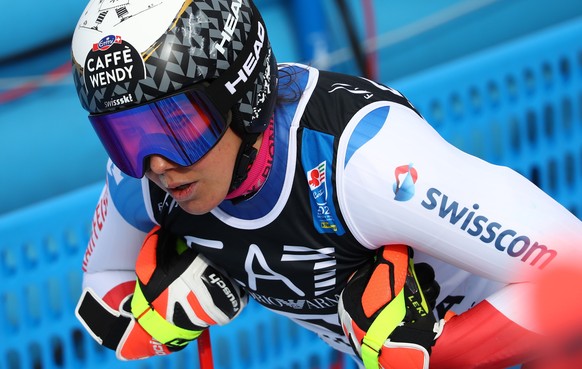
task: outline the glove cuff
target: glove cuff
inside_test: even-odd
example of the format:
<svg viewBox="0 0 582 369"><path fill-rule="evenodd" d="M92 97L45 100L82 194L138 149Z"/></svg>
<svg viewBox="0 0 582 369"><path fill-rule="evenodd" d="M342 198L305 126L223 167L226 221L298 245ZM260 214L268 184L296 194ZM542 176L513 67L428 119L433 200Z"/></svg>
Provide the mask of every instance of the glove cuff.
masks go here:
<svg viewBox="0 0 582 369"><path fill-rule="evenodd" d="M154 338L163 344L169 347L181 347L186 345L191 341L196 339L202 332L202 330L189 330L181 328L169 322L155 310L151 308L141 289L140 283L137 283L131 303L131 312L143 329Z"/></svg>
<svg viewBox="0 0 582 369"><path fill-rule="evenodd" d="M365 335L362 342L362 358L366 368L369 369L378 368L378 359L379 353L386 340L399 325L403 320L406 314L406 309L404 292L403 288L390 303L383 309L372 323Z"/></svg>
<svg viewBox="0 0 582 369"><path fill-rule="evenodd" d="M422 346L418 344L406 342L394 342L387 340L382 348L383 354L377 361L384 368L404 368L429 369L430 357L429 352Z"/></svg>

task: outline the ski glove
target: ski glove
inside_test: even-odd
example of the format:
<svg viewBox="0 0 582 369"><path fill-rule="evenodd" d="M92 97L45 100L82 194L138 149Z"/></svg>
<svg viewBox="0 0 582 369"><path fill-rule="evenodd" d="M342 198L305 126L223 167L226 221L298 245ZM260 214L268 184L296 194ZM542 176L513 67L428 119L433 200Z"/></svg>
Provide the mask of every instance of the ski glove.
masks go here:
<svg viewBox="0 0 582 369"><path fill-rule="evenodd" d="M443 327L444 322L438 322L432 312L440 289L434 278L434 272L428 264L413 264L412 249L404 245L389 245L379 250L375 259L358 270L351 278L341 294L338 309L341 325L355 353L362 359L366 369L376 369L380 367L386 369L428 369L431 348Z"/></svg>
<svg viewBox="0 0 582 369"><path fill-rule="evenodd" d="M202 330L211 325L224 325L240 314L249 299L238 283L230 279L224 271L213 265L203 256L187 246L184 240L162 230L157 227L150 233L137 259L136 272L138 278L131 306L132 312L142 327L154 337L169 347L179 347L198 337Z"/></svg>
<svg viewBox="0 0 582 369"><path fill-rule="evenodd" d="M85 290L77 309L77 315L98 342L116 351L118 358L127 360L144 358L156 355L164 355L181 349L194 340L210 325L224 325L239 315L247 303L248 297L236 282L232 281L225 272L213 265L203 256L188 247L184 240L164 231L156 226L146 237L136 263L136 271L137 279L133 293L115 310L89 290Z"/></svg>

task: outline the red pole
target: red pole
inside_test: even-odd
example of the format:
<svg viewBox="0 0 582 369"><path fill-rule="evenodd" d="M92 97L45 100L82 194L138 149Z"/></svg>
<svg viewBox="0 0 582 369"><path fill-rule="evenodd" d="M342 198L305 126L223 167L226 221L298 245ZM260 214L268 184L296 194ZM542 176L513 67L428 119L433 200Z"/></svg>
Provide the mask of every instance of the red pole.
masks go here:
<svg viewBox="0 0 582 369"><path fill-rule="evenodd" d="M197 341L199 357L200 365L200 369L214 369L212 354L211 342L209 329L205 329L202 333L198 338Z"/></svg>

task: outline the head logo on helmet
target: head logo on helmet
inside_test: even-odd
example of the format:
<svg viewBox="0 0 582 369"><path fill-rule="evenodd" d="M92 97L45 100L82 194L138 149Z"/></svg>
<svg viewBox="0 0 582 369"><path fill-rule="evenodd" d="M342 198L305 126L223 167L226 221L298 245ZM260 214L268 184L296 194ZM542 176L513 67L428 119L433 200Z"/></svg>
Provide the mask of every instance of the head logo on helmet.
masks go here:
<svg viewBox="0 0 582 369"><path fill-rule="evenodd" d="M72 41L73 75L82 106L92 114L112 112L147 103L191 87L203 81L209 82L208 95L221 112L234 111L236 116L233 128L240 133L260 133L266 128L273 112L277 79L277 68L262 19L251 0L90 0L77 25Z"/></svg>
<svg viewBox="0 0 582 369"><path fill-rule="evenodd" d="M216 44L216 48L220 53L224 55L226 54L225 43L231 41L236 28L236 24L239 18L240 8L242 4L241 0L237 1L233 1L231 5L231 12L228 16L225 26L224 30L222 32L222 40Z"/></svg>

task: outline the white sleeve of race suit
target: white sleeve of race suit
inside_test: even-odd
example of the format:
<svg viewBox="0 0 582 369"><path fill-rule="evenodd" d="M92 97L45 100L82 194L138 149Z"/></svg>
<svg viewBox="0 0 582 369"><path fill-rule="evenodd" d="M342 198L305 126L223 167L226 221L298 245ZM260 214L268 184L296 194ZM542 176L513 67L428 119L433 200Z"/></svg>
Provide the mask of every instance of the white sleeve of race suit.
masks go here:
<svg viewBox="0 0 582 369"><path fill-rule="evenodd" d="M361 244L371 249L393 243L405 243L422 252L474 274L504 283L510 283L528 280L537 272L550 269L561 260L582 260L581 254L582 222L562 206L525 178L509 168L493 165L461 151L449 144L423 119L407 107L392 102L376 102L363 109L354 116L340 139L337 158L336 180L339 204L347 225Z"/></svg>
<svg viewBox="0 0 582 369"><path fill-rule="evenodd" d="M82 268L84 273L83 278L83 288L90 287L101 297L116 287L126 282L135 282L135 263L143 242L147 233L155 224L148 215L145 205L141 180L125 176L109 161L107 180L96 207L92 225L91 234L83 260Z"/></svg>

